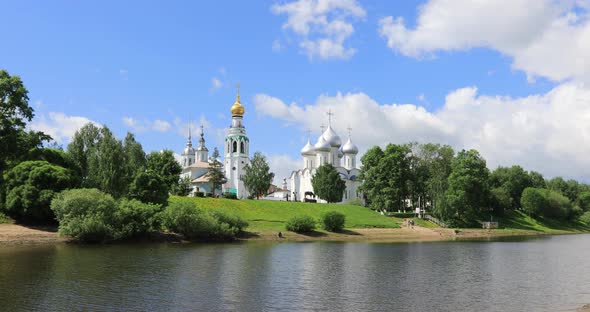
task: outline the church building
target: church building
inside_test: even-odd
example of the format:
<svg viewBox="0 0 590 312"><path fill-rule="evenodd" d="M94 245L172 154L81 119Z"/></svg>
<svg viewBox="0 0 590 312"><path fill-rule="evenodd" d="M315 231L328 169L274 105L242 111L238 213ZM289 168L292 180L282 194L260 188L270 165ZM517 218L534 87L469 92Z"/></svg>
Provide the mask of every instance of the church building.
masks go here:
<svg viewBox="0 0 590 312"><path fill-rule="evenodd" d="M351 141L350 128L347 142L343 146L341 139L332 128L330 119L328 127L319 137L315 145L311 144L309 138L307 144L301 149L302 161L302 168L291 173L290 180L291 199L298 201L315 200L319 202L325 202L321 198L317 198L313 192L313 187L310 181L320 166L324 164L330 164L335 167L346 186L343 196L343 202L347 202L353 199L361 198L357 191L361 181L357 181L359 170L357 166L356 157L358 153L358 147ZM327 113L331 117L331 113Z"/></svg>
<svg viewBox="0 0 590 312"><path fill-rule="evenodd" d="M203 126L201 126L201 130L199 142L199 146L195 149L193 148L191 138L191 131L189 125L188 134L188 138L186 146L181 155L181 165L182 167L181 178L190 178L192 189L190 195L195 195L196 192L202 192L205 194L213 193L212 186L209 182L208 174L210 165L209 152L205 144ZM218 189L216 194L220 193Z"/></svg>

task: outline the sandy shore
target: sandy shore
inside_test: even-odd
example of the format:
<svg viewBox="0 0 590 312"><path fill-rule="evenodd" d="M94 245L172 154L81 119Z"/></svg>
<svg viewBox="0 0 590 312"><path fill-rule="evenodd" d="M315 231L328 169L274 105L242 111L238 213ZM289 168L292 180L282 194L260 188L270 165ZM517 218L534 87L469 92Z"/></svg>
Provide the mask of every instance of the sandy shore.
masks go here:
<svg viewBox="0 0 590 312"><path fill-rule="evenodd" d="M468 229L458 231L451 229L432 229L415 226L395 229L372 228L360 229L349 229L339 233L330 233L317 231L309 234L300 234L286 231L282 232L283 238L278 238L278 231L269 231L249 232L238 239L244 241L365 241L388 242L406 242L433 241L476 238L489 238L505 236L534 235L543 234L533 231L512 231ZM0 244L36 244L63 243L71 240L66 237L59 236L55 228L45 227L29 227L13 224L0 224Z"/></svg>

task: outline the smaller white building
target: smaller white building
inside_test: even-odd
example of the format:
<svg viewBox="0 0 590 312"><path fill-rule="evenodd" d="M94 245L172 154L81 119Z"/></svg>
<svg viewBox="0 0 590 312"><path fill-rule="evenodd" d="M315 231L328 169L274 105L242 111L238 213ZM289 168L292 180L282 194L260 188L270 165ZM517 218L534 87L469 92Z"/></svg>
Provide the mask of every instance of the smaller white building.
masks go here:
<svg viewBox="0 0 590 312"><path fill-rule="evenodd" d="M181 155L181 163L182 167L181 178L190 178L192 190L188 196L194 196L196 192L201 192L205 194L211 194L211 193L219 195L221 194L221 189L216 190L213 193L213 187L209 180L208 175L211 161L209 158L208 150L205 143L203 127L201 125L201 130L199 142L199 146L195 150L192 146L190 126L189 125L188 134L188 138L186 146Z"/></svg>

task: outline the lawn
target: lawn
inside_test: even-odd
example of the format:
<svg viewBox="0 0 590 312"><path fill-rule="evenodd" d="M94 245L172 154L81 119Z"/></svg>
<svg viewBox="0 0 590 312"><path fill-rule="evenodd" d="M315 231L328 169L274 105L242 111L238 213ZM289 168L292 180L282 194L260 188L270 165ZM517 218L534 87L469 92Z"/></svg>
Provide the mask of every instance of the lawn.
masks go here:
<svg viewBox="0 0 590 312"><path fill-rule="evenodd" d="M308 215L314 218L319 219L324 212L331 211L337 211L343 213L346 217L345 227L349 229L356 228L400 228L400 219L383 216L365 207L341 204L324 204L293 202L272 201L262 200L236 200L216 198L181 197L173 196L169 200L170 202L181 201L188 201L193 203L198 207L206 209L213 209L235 214L240 216L246 220L249 224L248 231L279 230L285 230L285 224L288 219L295 216L304 215Z"/></svg>
<svg viewBox="0 0 590 312"><path fill-rule="evenodd" d="M500 227L504 229L508 229L529 230L548 233L569 232L586 232L590 231L590 225L584 223L579 221L565 221L550 219L535 219L519 211L507 211L503 217L499 218Z"/></svg>

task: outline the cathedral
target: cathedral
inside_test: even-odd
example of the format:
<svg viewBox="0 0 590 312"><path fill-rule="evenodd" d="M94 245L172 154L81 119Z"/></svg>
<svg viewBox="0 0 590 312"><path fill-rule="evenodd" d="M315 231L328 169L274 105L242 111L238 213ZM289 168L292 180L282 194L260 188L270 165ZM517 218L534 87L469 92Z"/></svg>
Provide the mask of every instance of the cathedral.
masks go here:
<svg viewBox="0 0 590 312"><path fill-rule="evenodd" d="M248 193L241 179L245 167L249 162L249 140L247 136L243 121L243 117L245 110L240 101L240 95L238 89L236 100L231 108L232 120L228 133L225 139L224 156L223 164L224 172L227 182L222 186L223 190L213 190L208 176L210 163L209 153L205 143L203 127L201 126L199 145L195 150L192 145L190 126L188 132L188 139L180 160L182 168L181 178L190 178L192 190L188 196L194 196L198 191L207 194L221 195L222 192L227 192L235 194L239 198L248 198Z"/></svg>
<svg viewBox="0 0 590 312"><path fill-rule="evenodd" d="M313 188L311 180L317 169L324 164L331 164L339 173L341 177L345 181L346 187L343 196L343 202L347 202L361 197L357 190L360 183L357 179L359 172L356 161L356 156L358 153L358 147L351 142L350 129L347 142L343 145L341 139L332 128L330 119L328 127L319 137L317 141L313 146L308 138L307 144L301 149L302 163L303 167L299 170L293 171L290 177L290 189L293 201L310 201L325 202L321 198L317 198L313 192ZM331 118L332 114L328 113Z"/></svg>

